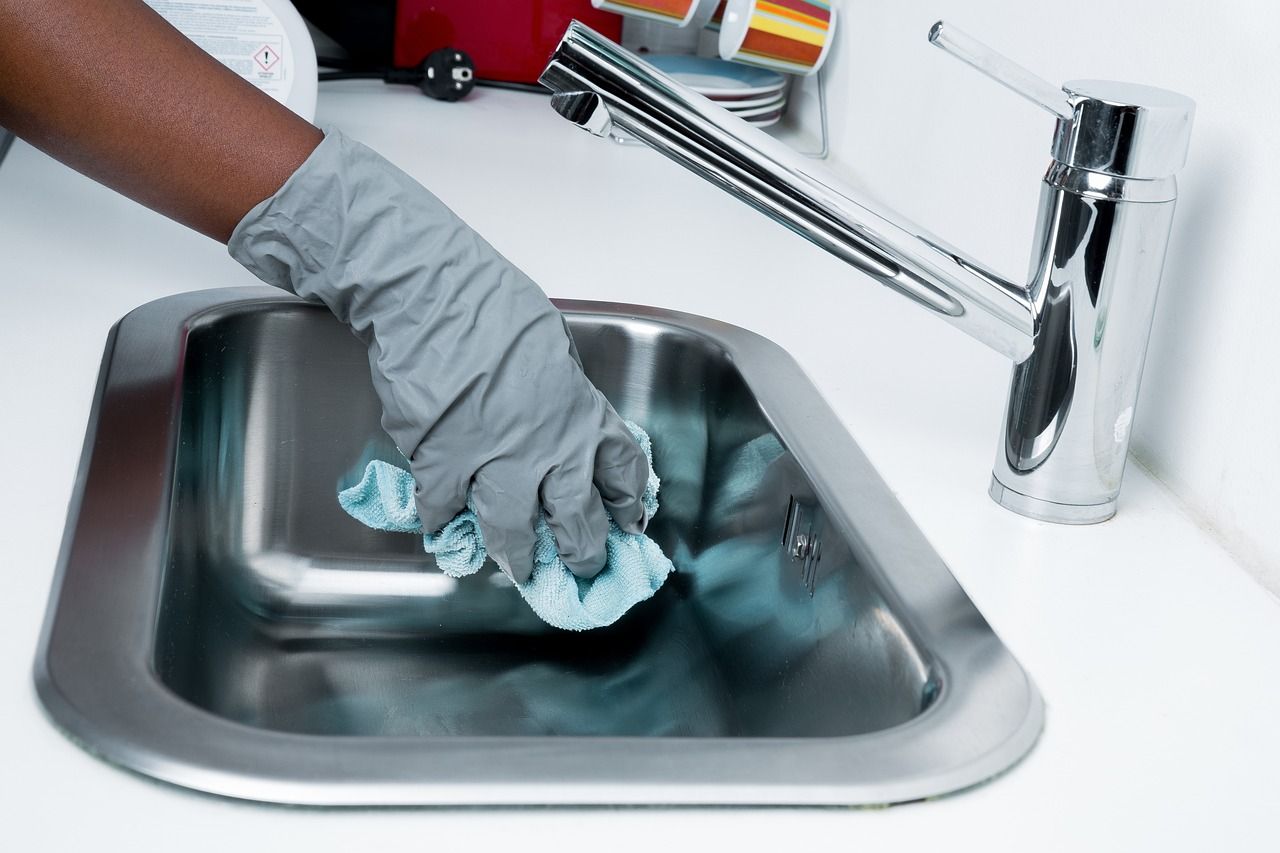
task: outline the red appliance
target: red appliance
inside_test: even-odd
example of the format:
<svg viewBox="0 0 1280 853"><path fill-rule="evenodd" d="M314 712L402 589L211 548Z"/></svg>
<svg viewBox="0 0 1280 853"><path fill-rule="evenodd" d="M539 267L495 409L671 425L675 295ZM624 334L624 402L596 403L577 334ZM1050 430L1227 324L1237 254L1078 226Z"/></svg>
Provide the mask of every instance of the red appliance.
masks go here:
<svg viewBox="0 0 1280 853"><path fill-rule="evenodd" d="M466 51L475 63L477 76L483 79L534 84L570 22L577 19L615 41L621 40L621 16L596 10L588 0L399 0L396 4L394 46L394 66L401 68L414 67L434 50L447 46Z"/></svg>

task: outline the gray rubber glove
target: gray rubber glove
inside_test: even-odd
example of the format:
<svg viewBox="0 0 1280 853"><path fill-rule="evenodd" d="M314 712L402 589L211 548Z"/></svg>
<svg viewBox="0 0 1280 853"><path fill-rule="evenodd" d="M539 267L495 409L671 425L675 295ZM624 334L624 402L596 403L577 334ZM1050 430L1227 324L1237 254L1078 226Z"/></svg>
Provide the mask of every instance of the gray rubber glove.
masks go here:
<svg viewBox="0 0 1280 853"><path fill-rule="evenodd" d="M417 505L426 531L437 531L463 509L470 488L488 551L513 579L524 582L532 571L537 513L543 508L565 563L579 577L592 577L604 566L608 511L625 531L642 532L647 522L641 500L649 463L613 408L582 372L562 317L539 288L423 187L368 148L333 130L276 194L253 208L236 227L227 247L234 258L266 282L325 305L367 345L375 389L383 405L383 426L409 460L417 485Z"/></svg>

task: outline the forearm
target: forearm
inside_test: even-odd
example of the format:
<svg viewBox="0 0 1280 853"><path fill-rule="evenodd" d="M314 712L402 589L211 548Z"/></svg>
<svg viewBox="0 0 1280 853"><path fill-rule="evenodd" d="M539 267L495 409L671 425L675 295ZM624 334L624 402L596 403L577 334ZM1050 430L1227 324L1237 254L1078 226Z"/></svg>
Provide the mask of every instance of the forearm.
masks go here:
<svg viewBox="0 0 1280 853"><path fill-rule="evenodd" d="M247 210L276 191L321 141L320 131L215 61L139 0L0 0L0 124L78 171L171 218L224 243Z"/></svg>

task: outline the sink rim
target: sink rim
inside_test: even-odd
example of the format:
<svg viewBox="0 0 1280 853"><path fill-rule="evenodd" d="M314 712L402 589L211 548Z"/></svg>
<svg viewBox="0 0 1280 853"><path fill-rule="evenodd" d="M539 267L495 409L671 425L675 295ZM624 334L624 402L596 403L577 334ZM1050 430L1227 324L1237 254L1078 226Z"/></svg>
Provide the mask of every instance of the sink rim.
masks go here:
<svg viewBox="0 0 1280 853"><path fill-rule="evenodd" d="M127 313L109 333L34 669L37 694L55 725L84 748L112 763L185 787L235 798L307 805L588 804L877 804L924 799L975 785L1012 766L1033 746L1043 726L1044 702L1031 680L990 628L803 371L784 349L753 332L708 318L644 306L576 300L554 300L567 313L662 325L698 335L725 351L804 470L824 508L875 577L888 603L940 676L942 689L928 709L898 726L854 735L814 737L412 737L303 735L256 728L205 711L172 692L153 669L152 651L165 564L187 334L197 325L222 312L301 301L275 289L263 286L199 291L162 298ZM127 531L94 528L94 514L111 501L120 475L129 476L143 523ZM150 443L146 459L94 455L97 440L125 428L148 432L165 438ZM130 399L127 417L109 403L126 390ZM886 570L884 555L894 555L892 571Z"/></svg>

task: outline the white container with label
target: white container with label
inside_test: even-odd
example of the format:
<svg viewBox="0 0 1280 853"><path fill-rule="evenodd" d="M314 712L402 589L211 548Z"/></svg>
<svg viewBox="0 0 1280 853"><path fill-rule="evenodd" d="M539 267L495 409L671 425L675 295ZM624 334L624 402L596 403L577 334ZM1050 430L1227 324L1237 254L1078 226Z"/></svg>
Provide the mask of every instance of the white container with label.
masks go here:
<svg viewBox="0 0 1280 853"><path fill-rule="evenodd" d="M144 0L156 11L194 42L229 68L310 122L314 119L317 90L317 70L314 44L303 20L289 0L220 0L216 3L193 0Z"/></svg>

